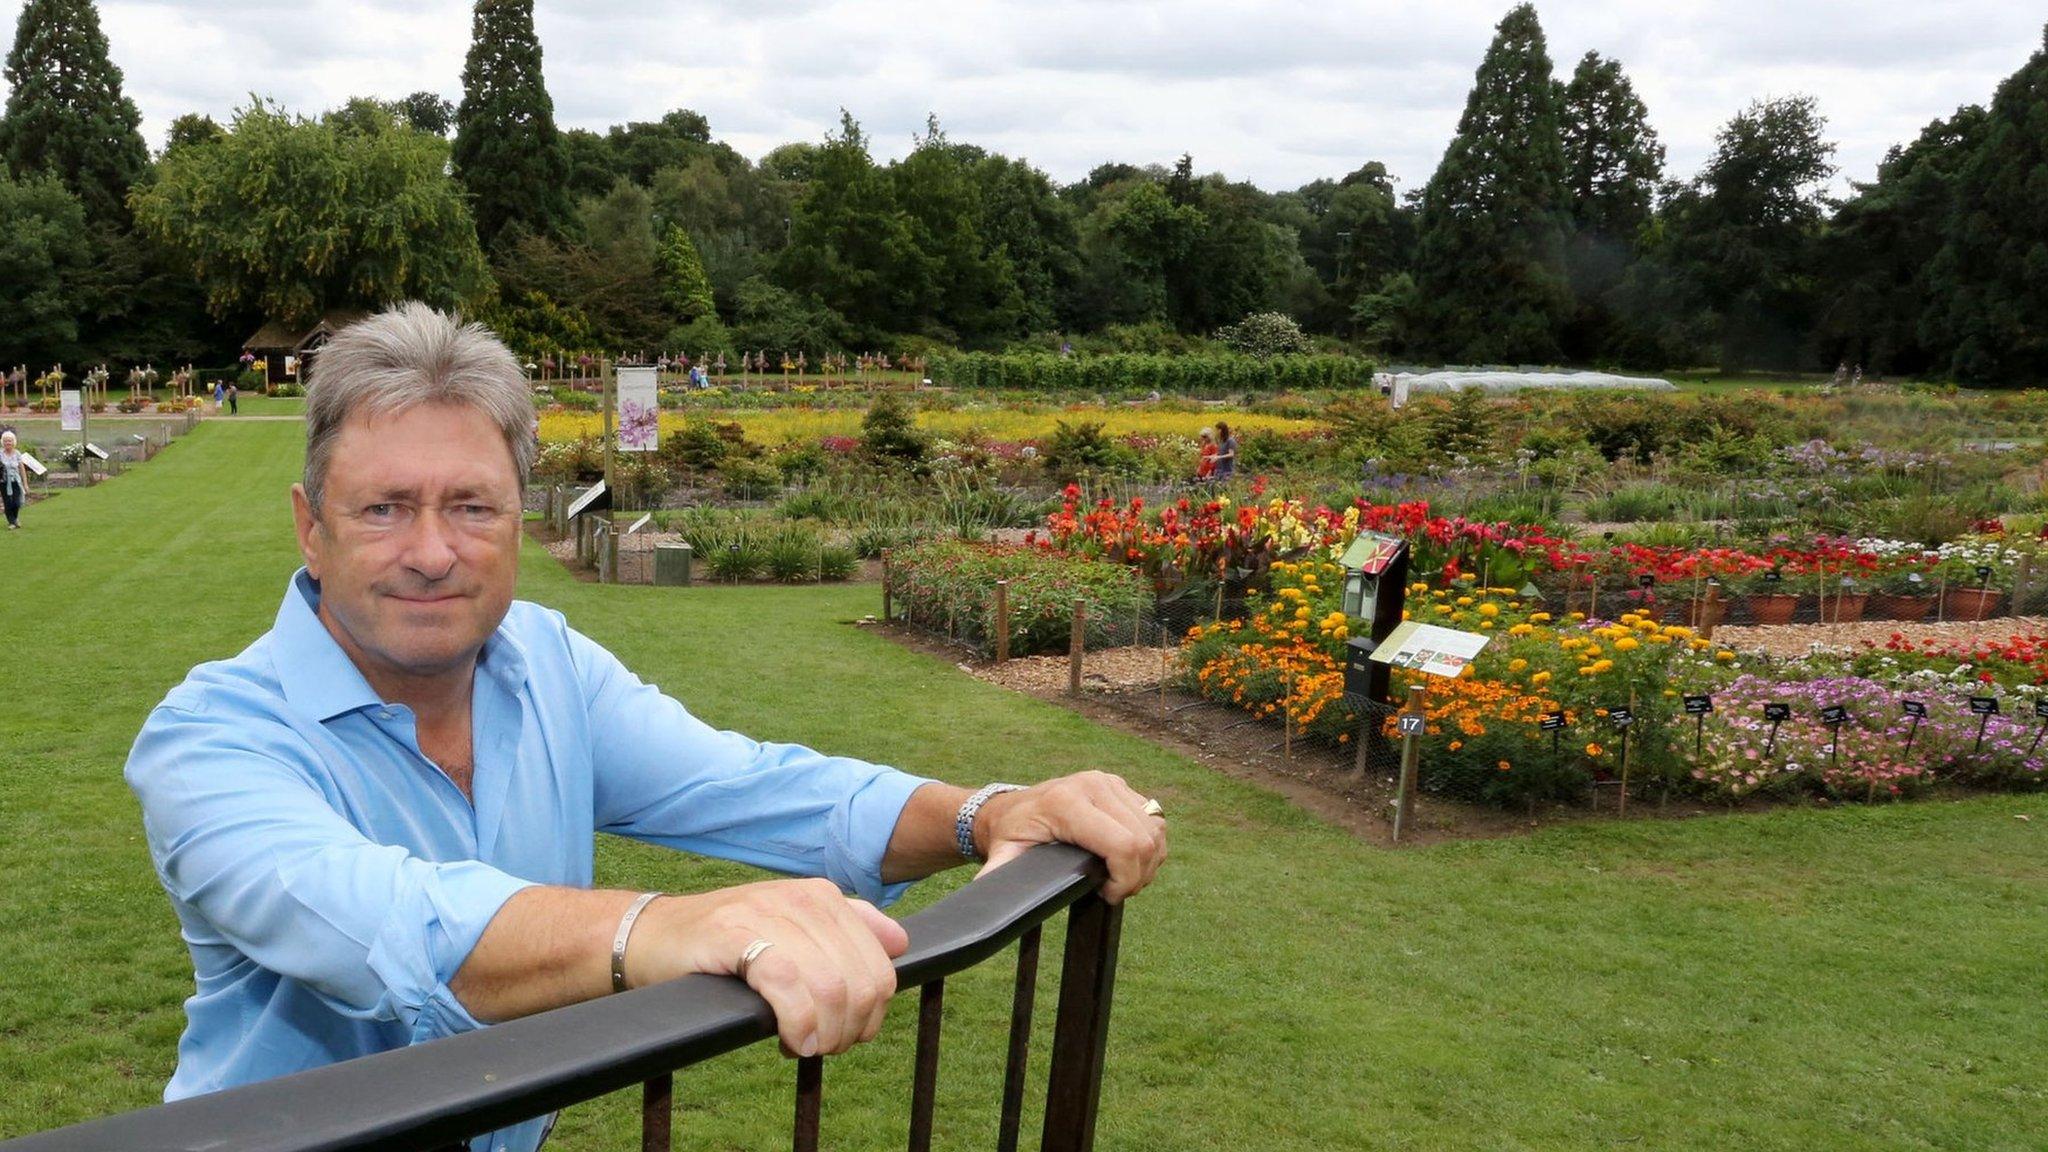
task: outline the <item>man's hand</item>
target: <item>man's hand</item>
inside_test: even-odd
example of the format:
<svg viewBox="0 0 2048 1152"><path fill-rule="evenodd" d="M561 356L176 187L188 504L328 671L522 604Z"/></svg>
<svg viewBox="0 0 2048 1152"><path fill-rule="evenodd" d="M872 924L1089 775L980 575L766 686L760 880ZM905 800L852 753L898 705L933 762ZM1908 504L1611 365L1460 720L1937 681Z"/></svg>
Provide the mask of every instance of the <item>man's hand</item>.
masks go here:
<svg viewBox="0 0 2048 1152"><path fill-rule="evenodd" d="M757 940L772 942L749 965L745 981L773 1007L784 1053L801 1056L838 1054L877 1036L897 983L891 960L908 949L905 929L869 903L845 897L831 881L813 879L755 883L697 895L664 897L650 904L635 927L625 957L628 987L638 987L693 973L736 975L740 956Z"/></svg>
<svg viewBox="0 0 2048 1152"><path fill-rule="evenodd" d="M1075 844L1106 860L1110 875L1102 890L1103 898L1114 905L1150 884L1168 855L1164 817L1145 814L1146 799L1117 776L1095 770L1057 779L1018 792L999 794L986 801L975 819L974 840L986 862L983 872L998 867L1038 844L1055 841Z"/></svg>

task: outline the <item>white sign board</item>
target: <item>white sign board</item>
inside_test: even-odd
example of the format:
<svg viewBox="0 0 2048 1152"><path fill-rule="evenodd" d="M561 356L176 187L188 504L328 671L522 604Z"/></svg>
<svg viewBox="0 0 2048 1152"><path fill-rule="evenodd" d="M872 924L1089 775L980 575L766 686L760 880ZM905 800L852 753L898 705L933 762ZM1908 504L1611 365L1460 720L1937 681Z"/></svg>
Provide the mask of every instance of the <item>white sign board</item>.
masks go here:
<svg viewBox="0 0 2048 1152"><path fill-rule="evenodd" d="M626 534L629 535L636 533L652 522L652 513L647 513L637 520L626 530Z"/></svg>
<svg viewBox="0 0 2048 1152"><path fill-rule="evenodd" d="M26 451L22 451L21 456L23 464L33 476L40 478L47 475L48 470L46 466L32 454Z"/></svg>
<svg viewBox="0 0 2048 1152"><path fill-rule="evenodd" d="M658 368L650 367L623 367L615 370L618 408L618 450L628 452L651 452L657 450L659 437Z"/></svg>
<svg viewBox="0 0 2048 1152"><path fill-rule="evenodd" d="M94 444L88 443L84 447L85 452L97 459L104 461L109 459L109 455L105 450Z"/></svg>
<svg viewBox="0 0 2048 1152"><path fill-rule="evenodd" d="M605 499L607 492L606 484L601 480L572 502L567 510L566 518L572 520L594 507L609 507L609 501Z"/></svg>
<svg viewBox="0 0 2048 1152"><path fill-rule="evenodd" d="M1485 647L1490 640L1489 636L1409 621L1399 625L1374 652L1369 659L1396 667L1417 670L1431 675L1454 678L1460 675Z"/></svg>
<svg viewBox="0 0 2048 1152"><path fill-rule="evenodd" d="M66 389L60 392L60 403L61 431L79 431L83 429L84 409L80 390Z"/></svg>

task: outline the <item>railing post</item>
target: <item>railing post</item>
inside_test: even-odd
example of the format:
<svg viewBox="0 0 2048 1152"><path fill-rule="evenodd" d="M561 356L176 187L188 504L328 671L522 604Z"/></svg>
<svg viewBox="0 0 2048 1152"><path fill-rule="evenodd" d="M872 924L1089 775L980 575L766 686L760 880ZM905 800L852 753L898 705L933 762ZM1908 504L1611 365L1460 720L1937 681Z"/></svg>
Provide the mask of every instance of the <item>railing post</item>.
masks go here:
<svg viewBox="0 0 2048 1152"><path fill-rule="evenodd" d="M997 664L1006 663L1009 657L1009 641L1010 625L1008 596L1009 580L998 580L995 585L995 632L994 659Z"/></svg>
<svg viewBox="0 0 2048 1152"><path fill-rule="evenodd" d="M641 1152L671 1152L673 1099L673 1073L666 1073L650 1079L643 1084Z"/></svg>
<svg viewBox="0 0 2048 1152"><path fill-rule="evenodd" d="M1073 602L1073 611L1070 641L1069 695L1081 695L1086 631L1086 600L1077 597Z"/></svg>
<svg viewBox="0 0 2048 1152"><path fill-rule="evenodd" d="M1121 923L1121 906L1110 906L1095 892L1076 903L1070 913L1048 1083L1046 1107L1041 1152L1092 1152L1103 1071Z"/></svg>

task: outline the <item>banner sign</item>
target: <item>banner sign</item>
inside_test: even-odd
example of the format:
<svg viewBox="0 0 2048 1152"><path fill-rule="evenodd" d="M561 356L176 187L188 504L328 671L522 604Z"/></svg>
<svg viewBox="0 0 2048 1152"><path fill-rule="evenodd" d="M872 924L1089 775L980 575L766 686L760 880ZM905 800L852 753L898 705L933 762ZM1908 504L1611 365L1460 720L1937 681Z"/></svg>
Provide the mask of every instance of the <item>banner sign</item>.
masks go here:
<svg viewBox="0 0 2048 1152"><path fill-rule="evenodd" d="M60 392L61 431L82 431L84 418L82 395L79 390L65 389Z"/></svg>
<svg viewBox="0 0 2048 1152"><path fill-rule="evenodd" d="M652 452L658 448L659 437L658 368L651 367L623 367L616 369L616 393L618 404L618 449L627 452Z"/></svg>

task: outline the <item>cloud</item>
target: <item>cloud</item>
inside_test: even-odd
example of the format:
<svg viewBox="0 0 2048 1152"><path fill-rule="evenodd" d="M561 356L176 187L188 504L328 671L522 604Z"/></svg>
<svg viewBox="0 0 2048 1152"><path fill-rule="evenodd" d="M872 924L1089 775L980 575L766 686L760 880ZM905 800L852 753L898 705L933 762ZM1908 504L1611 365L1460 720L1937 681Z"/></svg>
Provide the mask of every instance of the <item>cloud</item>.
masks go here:
<svg viewBox="0 0 2048 1152"><path fill-rule="evenodd" d="M1200 169L1283 189L1380 159L1409 187L1421 184L1440 158L1506 0L966 0L941 5L894 0L538 0L535 18L560 123L596 129L686 106L706 114L719 137L752 156L792 140L819 140L846 107L862 120L882 157L901 155L933 111L954 138L1027 158L1065 181L1109 160L1163 163L1189 151ZM1955 0L1939 5L1888 0L1549 0L1538 5L1560 76L1589 49L1620 60L1648 104L1676 177L1690 177L1712 151L1714 131L1756 96L1812 93L1829 119L1844 178L1867 179L1885 150L1964 102L1980 102L2041 43L2041 14L2006 0ZM422 88L457 99L472 10L464 0L107 0L101 19L154 144L177 115L198 110L223 119L254 91L310 115L359 94L394 98Z"/></svg>

